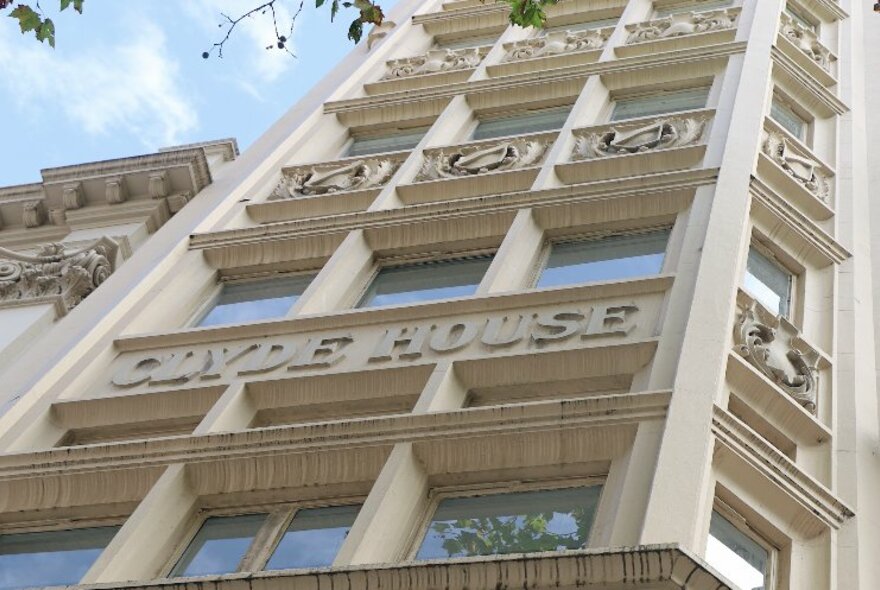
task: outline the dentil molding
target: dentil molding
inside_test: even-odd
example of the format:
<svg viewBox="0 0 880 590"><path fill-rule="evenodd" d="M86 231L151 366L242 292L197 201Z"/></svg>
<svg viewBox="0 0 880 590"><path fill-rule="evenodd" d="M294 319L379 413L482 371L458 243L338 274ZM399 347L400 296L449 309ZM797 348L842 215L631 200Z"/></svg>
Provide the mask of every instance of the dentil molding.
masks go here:
<svg viewBox="0 0 880 590"><path fill-rule="evenodd" d="M574 132L576 140L572 156L572 160L580 160L630 154L634 154L692 145L699 143L703 135L708 119L706 114L689 115L664 117L647 123L641 122L635 125L624 125L605 128L578 130Z"/></svg>
<svg viewBox="0 0 880 590"><path fill-rule="evenodd" d="M663 18L631 25L627 25L628 37L625 44L651 41L693 34L732 29L735 25L739 13L732 9L705 12L693 12L676 14Z"/></svg>
<svg viewBox="0 0 880 590"><path fill-rule="evenodd" d="M398 159L382 158L383 159L370 158L372 159L361 159L349 162L314 166L302 166L283 169L281 180L272 193L270 200L279 200L380 187L389 181L402 162Z"/></svg>
<svg viewBox="0 0 880 590"><path fill-rule="evenodd" d="M550 140L523 138L517 138L495 144L454 148L449 148L428 154L416 181L420 181L469 176L494 171L501 171L522 168L538 164L541 160L550 144Z"/></svg>

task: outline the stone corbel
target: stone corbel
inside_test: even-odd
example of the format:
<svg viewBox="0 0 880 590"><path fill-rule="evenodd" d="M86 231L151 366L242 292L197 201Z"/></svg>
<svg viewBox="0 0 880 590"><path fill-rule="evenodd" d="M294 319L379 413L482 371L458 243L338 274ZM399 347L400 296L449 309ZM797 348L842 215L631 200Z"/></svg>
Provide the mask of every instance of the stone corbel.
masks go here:
<svg viewBox="0 0 880 590"><path fill-rule="evenodd" d="M47 217L47 213L44 201L41 200L27 201L23 204L22 217L22 221L25 227L30 228L35 228L45 224Z"/></svg>
<svg viewBox="0 0 880 590"><path fill-rule="evenodd" d="M704 12L692 12L676 14L663 18L627 26L628 36L626 44L657 40L713 31L727 30L734 27L739 13L731 9L720 10Z"/></svg>
<svg viewBox="0 0 880 590"><path fill-rule="evenodd" d="M451 50L453 49L435 49L429 51L424 55L394 60L387 62L387 71L382 80L388 80L447 71L468 69L476 67L482 61L484 54L479 47Z"/></svg>
<svg viewBox="0 0 880 590"><path fill-rule="evenodd" d="M794 180L812 194L827 203L830 197L831 185L829 176L824 172L822 163L795 150L789 140L781 133L774 131L765 131L762 146L762 152L777 164Z"/></svg>
<svg viewBox="0 0 880 590"><path fill-rule="evenodd" d="M76 183L65 184L62 188L62 201L65 209L75 210L84 207L86 202L83 187L81 182L74 182Z"/></svg>
<svg viewBox="0 0 880 590"><path fill-rule="evenodd" d="M795 21L788 15L783 12L780 32L787 38L801 51L820 66L826 72L831 73L832 65L836 58L819 40L815 32Z"/></svg>
<svg viewBox="0 0 880 590"><path fill-rule="evenodd" d="M451 148L448 152L443 150L427 155L416 181L430 180L468 176L494 171L501 171L527 167L538 164L542 159L550 143L548 140L519 138L496 144L458 148Z"/></svg>
<svg viewBox="0 0 880 590"><path fill-rule="evenodd" d="M36 255L25 255L0 247L0 304L20 304L29 300L43 300L55 298L60 301L63 313L71 310L108 278L115 269L115 262L118 246L114 240L104 237L90 245L74 251L67 251L62 244L55 243L42 246Z"/></svg>
<svg viewBox="0 0 880 590"><path fill-rule="evenodd" d="M128 190L124 176L118 176L116 177L108 178L105 182L105 195L106 199L109 204L119 204L125 202L128 198Z"/></svg>
<svg viewBox="0 0 880 590"><path fill-rule="evenodd" d="M270 200L288 199L381 187L389 181L400 165L399 159L364 159L342 164L291 167L282 170L282 178L272 194Z"/></svg>
<svg viewBox="0 0 880 590"><path fill-rule="evenodd" d="M575 131L576 141L572 156L573 160L591 159L619 155L635 154L693 145L701 142L708 119L706 115L697 114L686 116L668 116L646 124L630 125L610 128Z"/></svg>
<svg viewBox="0 0 880 590"><path fill-rule="evenodd" d="M738 352L753 366L809 412L815 415L817 403L818 379L818 366L822 355L802 339L796 328L786 322L782 326L779 318L775 318L753 303L742 309L735 326L734 339Z"/></svg>
<svg viewBox="0 0 880 590"><path fill-rule="evenodd" d="M504 45L507 52L502 61L515 61L540 57L544 56L600 49L604 47L613 31L613 27L594 30L580 31L562 31L552 32L546 35L523 40Z"/></svg>
<svg viewBox="0 0 880 590"><path fill-rule="evenodd" d="M374 44L387 36L396 25L395 21L385 20L380 24L373 27L369 33L367 39L367 47L369 51Z"/></svg>
<svg viewBox="0 0 880 590"><path fill-rule="evenodd" d="M151 198L156 199L160 199L166 197L168 194L168 188L167 171L157 171L149 174L148 179L148 191Z"/></svg>

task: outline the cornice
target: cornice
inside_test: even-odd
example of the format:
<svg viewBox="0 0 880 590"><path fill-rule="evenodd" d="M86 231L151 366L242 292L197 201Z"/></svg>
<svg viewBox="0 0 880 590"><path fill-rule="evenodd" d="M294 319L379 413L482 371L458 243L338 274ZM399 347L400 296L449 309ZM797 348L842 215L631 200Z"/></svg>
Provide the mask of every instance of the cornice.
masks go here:
<svg viewBox="0 0 880 590"><path fill-rule="evenodd" d="M719 441L753 468L783 490L811 514L819 518L828 526L838 530L844 522L855 514L853 510L820 483L805 473L793 462L737 418L716 405L714 409L712 429Z"/></svg>
<svg viewBox="0 0 880 590"><path fill-rule="evenodd" d="M840 20L848 19L849 15L839 4L839 3L833 0L811 0L811 2L817 5L829 15L833 18Z"/></svg>
<svg viewBox="0 0 880 590"><path fill-rule="evenodd" d="M485 15L496 14L504 14L510 9L507 5L496 3L487 3L479 5L461 8L454 8L447 10L423 14L417 14L412 17L412 23L415 25L422 25L430 23L462 19L470 19Z"/></svg>
<svg viewBox="0 0 880 590"><path fill-rule="evenodd" d="M388 108L401 104L452 98L460 94L470 95L480 93L500 91L510 91L518 87L557 84L570 80L609 73L618 73L649 68L670 67L726 57L744 52L748 42L730 42L710 46L680 50L588 64L582 64L538 72L528 72L495 78L465 82L436 87L328 102L324 106L324 112L328 114L360 111L365 109Z"/></svg>
<svg viewBox="0 0 880 590"><path fill-rule="evenodd" d="M817 101L831 113L838 115L842 115L849 111L849 107L827 88L809 74L798 64L777 47L773 46L771 50L771 55L775 65L817 99Z"/></svg>

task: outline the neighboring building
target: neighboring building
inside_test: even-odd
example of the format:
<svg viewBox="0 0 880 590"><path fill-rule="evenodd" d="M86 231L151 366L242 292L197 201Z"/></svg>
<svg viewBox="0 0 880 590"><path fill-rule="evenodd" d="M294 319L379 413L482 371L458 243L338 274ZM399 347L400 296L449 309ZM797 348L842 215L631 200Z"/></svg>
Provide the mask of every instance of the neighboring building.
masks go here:
<svg viewBox="0 0 880 590"><path fill-rule="evenodd" d="M43 184L0 191L1 244L20 249L60 240L72 246L105 236L106 280L92 293L0 307L0 321L40 315L39 329L3 336L7 353L18 357L0 374L9 408L0 418L0 587L82 583L108 588L323 589L481 589L498 588L869 590L880 584L880 410L877 397L878 295L872 277L880 216L868 183L879 176L877 101L880 27L865 2L822 0L563 0L551 9L546 32L509 27L504 2L401 0L383 25L244 154L208 175L204 159L216 146L159 154L154 168L140 159L48 172ZM114 187L132 175L127 202ZM180 209L175 192L199 193Z"/></svg>

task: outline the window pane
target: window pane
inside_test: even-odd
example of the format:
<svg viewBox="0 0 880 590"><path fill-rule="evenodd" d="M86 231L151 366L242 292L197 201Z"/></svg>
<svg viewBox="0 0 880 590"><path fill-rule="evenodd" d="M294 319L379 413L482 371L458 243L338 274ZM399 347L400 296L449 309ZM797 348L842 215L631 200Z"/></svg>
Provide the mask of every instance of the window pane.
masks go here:
<svg viewBox="0 0 880 590"><path fill-rule="evenodd" d="M789 312L792 277L790 273L752 247L748 254L747 267L744 282L745 289L759 302L772 312L778 315L787 316Z"/></svg>
<svg viewBox="0 0 880 590"><path fill-rule="evenodd" d="M577 242L554 244L546 266L538 281L537 287L549 287L569 284L620 279L638 276L646 276L659 273L663 264L669 231L660 231L646 234L626 236L616 236L595 240Z"/></svg>
<svg viewBox="0 0 880 590"><path fill-rule="evenodd" d="M353 524L361 506L334 507L298 510L294 518L268 563L265 570L273 570L330 566Z"/></svg>
<svg viewBox="0 0 880 590"><path fill-rule="evenodd" d="M237 324L284 316L306 289L314 277L310 275L224 285L217 301L214 306L197 324L203 327L224 324Z"/></svg>
<svg viewBox="0 0 880 590"><path fill-rule="evenodd" d="M629 98L624 98L616 101L611 119L613 121L638 117L643 117L666 113L671 113L694 109L704 108L708 101L709 87L701 87L682 90L661 92L644 96Z"/></svg>
<svg viewBox="0 0 880 590"><path fill-rule="evenodd" d="M359 307L368 307L417 302L472 295L476 290L492 260L491 256L476 258L422 263L381 269L363 297Z"/></svg>
<svg viewBox="0 0 880 590"><path fill-rule="evenodd" d="M819 28L816 24L805 16L802 11L794 7L790 4L786 4L784 10L785 13L796 23L808 30L816 31Z"/></svg>
<svg viewBox="0 0 880 590"><path fill-rule="evenodd" d="M720 573L742 590L763 590L765 582L769 557L767 550L753 540L716 512L712 513L711 522L706 554L706 561Z"/></svg>
<svg viewBox="0 0 880 590"><path fill-rule="evenodd" d="M524 134L558 129L562 127L571 109L570 106L558 107L524 112L519 114L500 117L488 117L480 119L478 125L473 134L473 140L479 140L504 136L520 135Z"/></svg>
<svg viewBox="0 0 880 590"><path fill-rule="evenodd" d="M414 148L421 140L428 130L428 127L418 127L370 137L355 137L345 155L352 156L407 150Z"/></svg>
<svg viewBox="0 0 880 590"><path fill-rule="evenodd" d="M688 12L712 10L733 5L733 0L708 0L701 2L681 4L670 7L658 9L656 12L656 17L660 18L674 14Z"/></svg>
<svg viewBox="0 0 880 590"><path fill-rule="evenodd" d="M770 114L772 119L778 123L796 137L803 141L806 136L807 122L792 109L777 99L774 99L771 104L771 109Z"/></svg>
<svg viewBox="0 0 880 590"><path fill-rule="evenodd" d="M492 36L470 37L446 40L440 39L434 41L437 47L445 49L459 49L475 47L491 46L494 45L498 38L498 35L490 35Z"/></svg>
<svg viewBox="0 0 880 590"><path fill-rule="evenodd" d="M235 572L258 531L266 519L266 514L257 514L229 517L211 517L206 520L172 572L171 577L222 574Z"/></svg>
<svg viewBox="0 0 880 590"><path fill-rule="evenodd" d="M0 590L11 590L21 588L77 584L109 543L120 527L114 526L57 531L0 535Z"/></svg>
<svg viewBox="0 0 880 590"><path fill-rule="evenodd" d="M444 558L526 552L551 551L582 548L588 539L602 486L488 495L475 497L445 499L440 503L418 552L417 559Z"/></svg>

